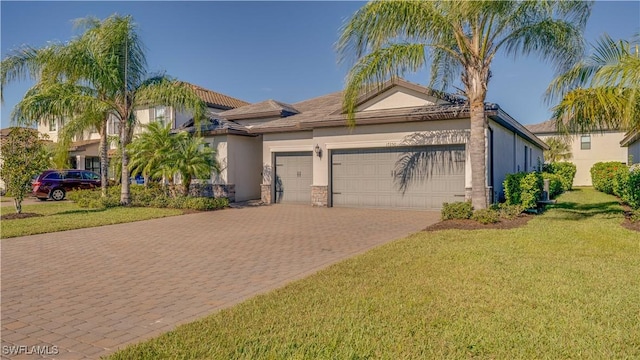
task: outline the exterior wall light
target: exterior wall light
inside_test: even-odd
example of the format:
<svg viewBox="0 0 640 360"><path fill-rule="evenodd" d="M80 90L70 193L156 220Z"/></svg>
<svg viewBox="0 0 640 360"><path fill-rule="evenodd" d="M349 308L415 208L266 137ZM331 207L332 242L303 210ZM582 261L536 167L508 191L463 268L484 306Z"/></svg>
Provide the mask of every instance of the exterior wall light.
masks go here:
<svg viewBox="0 0 640 360"><path fill-rule="evenodd" d="M320 159L322 156L322 150L318 144L316 144L314 148L314 151L317 157L318 156Z"/></svg>

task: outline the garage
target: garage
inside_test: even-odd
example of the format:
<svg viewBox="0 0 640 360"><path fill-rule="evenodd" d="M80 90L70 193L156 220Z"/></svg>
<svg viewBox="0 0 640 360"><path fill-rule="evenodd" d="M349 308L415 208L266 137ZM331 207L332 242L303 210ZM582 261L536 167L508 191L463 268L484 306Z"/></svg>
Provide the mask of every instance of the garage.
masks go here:
<svg viewBox="0 0 640 360"><path fill-rule="evenodd" d="M312 152L292 152L290 153L276 153L275 158L276 169L275 172L275 203L298 203L309 204L311 200L312 170Z"/></svg>
<svg viewBox="0 0 640 360"><path fill-rule="evenodd" d="M347 149L333 150L331 154L331 197L332 206L439 210L444 202L464 201L465 187L465 154L464 145L439 146L404 147L364 149ZM411 172L406 169L410 167L417 171Z"/></svg>

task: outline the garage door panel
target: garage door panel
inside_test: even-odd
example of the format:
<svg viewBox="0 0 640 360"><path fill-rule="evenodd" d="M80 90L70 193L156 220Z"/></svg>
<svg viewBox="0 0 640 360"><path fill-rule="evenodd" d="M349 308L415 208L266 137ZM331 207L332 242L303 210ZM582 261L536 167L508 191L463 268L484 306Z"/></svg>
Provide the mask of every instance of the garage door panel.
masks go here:
<svg viewBox="0 0 640 360"><path fill-rule="evenodd" d="M463 200L465 183L464 170L464 145L451 145L449 146L432 146L408 148L386 148L382 149L334 150L332 154L332 201L334 206L429 209L440 209L443 203ZM420 171L429 175L410 182L404 194L400 189L395 176L399 159L408 156L424 156L433 162Z"/></svg>
<svg viewBox="0 0 640 360"><path fill-rule="evenodd" d="M275 155L276 165L276 203L311 203L312 169L312 156L311 152L301 152L299 153L278 153Z"/></svg>

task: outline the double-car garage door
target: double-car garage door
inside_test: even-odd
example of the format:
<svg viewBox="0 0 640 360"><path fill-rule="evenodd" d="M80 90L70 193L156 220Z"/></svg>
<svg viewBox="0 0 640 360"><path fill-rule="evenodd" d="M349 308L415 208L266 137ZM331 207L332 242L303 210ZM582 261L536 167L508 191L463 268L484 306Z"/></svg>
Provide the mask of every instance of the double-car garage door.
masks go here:
<svg viewBox="0 0 640 360"><path fill-rule="evenodd" d="M464 145L449 145L447 146L433 146L398 148L334 150L332 154L332 202L334 206L418 209L440 209L443 202L464 201L465 179L465 156Z"/></svg>
<svg viewBox="0 0 640 360"><path fill-rule="evenodd" d="M465 156L464 145L447 145L398 148L348 149L332 150L330 160L331 172L330 199L332 206L417 209L441 209L442 203L464 200L465 178ZM310 203L313 165L312 152L276 153L275 200L279 203Z"/></svg>

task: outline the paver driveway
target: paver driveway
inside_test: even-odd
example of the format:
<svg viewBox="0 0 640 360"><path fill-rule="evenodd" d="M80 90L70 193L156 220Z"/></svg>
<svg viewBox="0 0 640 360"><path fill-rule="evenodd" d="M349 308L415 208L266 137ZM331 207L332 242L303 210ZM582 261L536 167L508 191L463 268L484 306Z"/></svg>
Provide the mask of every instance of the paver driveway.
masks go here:
<svg viewBox="0 0 640 360"><path fill-rule="evenodd" d="M340 260L419 230L438 220L439 213L430 212L328 208L288 205L273 205L195 214L131 223L1 240L1 307L3 356L21 349L12 346L25 346L20 351L60 352L54 358L97 358L133 342L143 340L205 315L314 272Z"/></svg>

